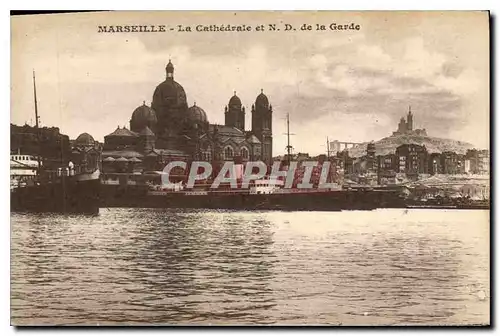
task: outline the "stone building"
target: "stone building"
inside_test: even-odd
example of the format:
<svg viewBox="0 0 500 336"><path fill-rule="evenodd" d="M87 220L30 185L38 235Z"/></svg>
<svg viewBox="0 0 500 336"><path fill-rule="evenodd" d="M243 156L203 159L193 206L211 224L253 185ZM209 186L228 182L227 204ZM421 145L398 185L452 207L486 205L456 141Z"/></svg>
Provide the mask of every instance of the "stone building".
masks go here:
<svg viewBox="0 0 500 336"><path fill-rule="evenodd" d="M367 146L366 159L366 169L369 171L374 171L377 169L376 154L376 147L374 142L370 142Z"/></svg>
<svg viewBox="0 0 500 336"><path fill-rule="evenodd" d="M251 130L245 130L245 108L235 91L224 109L224 125L210 124L204 109L195 102L191 107L188 106L186 93L183 87L174 80L174 66L170 60L166 67L166 79L157 86L153 93L151 106L147 106L145 102L133 111L130 121L130 129L118 127L115 131L106 136L102 155L105 165L110 172L127 160L135 168L124 169L129 172L139 170L145 171L160 170L169 162L175 160L190 161L203 160L222 165L223 161L245 162L263 160L269 167L272 163L272 107L267 96L261 91L251 108L252 118ZM122 163L118 163L118 158Z"/></svg>
<svg viewBox="0 0 500 336"><path fill-rule="evenodd" d="M442 159L441 161L442 154L440 153L431 153L428 157L428 173L432 175L441 174L443 174Z"/></svg>
<svg viewBox="0 0 500 336"><path fill-rule="evenodd" d="M10 142L11 154L18 154L39 156L42 162L42 166L46 169L50 170L67 165L70 158L71 150L70 141L67 135L61 133L58 127L43 127L37 128L26 124L22 126L11 124Z"/></svg>
<svg viewBox="0 0 500 336"><path fill-rule="evenodd" d="M393 153L389 153L391 154L381 155L377 156L377 164L379 171L382 175L393 175L398 171L399 167L399 159L397 155Z"/></svg>
<svg viewBox="0 0 500 336"><path fill-rule="evenodd" d="M465 155L465 160L467 164L466 173L486 175L489 174L490 166L489 150L468 149Z"/></svg>
<svg viewBox="0 0 500 336"><path fill-rule="evenodd" d="M337 164L337 170L345 175L348 175L353 173L354 165L355 158L349 156L349 152L346 148L345 150L336 153L335 160Z"/></svg>
<svg viewBox="0 0 500 336"><path fill-rule="evenodd" d="M441 154L441 168L442 174L450 174L452 175L457 174L461 174L465 173L465 156L451 151L446 151Z"/></svg>
<svg viewBox="0 0 500 336"><path fill-rule="evenodd" d="M90 173L96 170L101 168L101 153L102 149L100 144L88 133L82 133L72 142L71 147L71 152L70 159L76 169L76 173Z"/></svg>
<svg viewBox="0 0 500 336"><path fill-rule="evenodd" d="M400 173L404 173L408 176L409 175L413 175L418 176L418 174L425 174L428 172L427 161L427 150L425 146L421 146L416 144L404 144L397 147L396 150L396 155L399 159L398 172Z"/></svg>
<svg viewBox="0 0 500 336"><path fill-rule="evenodd" d="M410 105L406 119L402 116L401 118L398 125L397 131L393 132L392 136L405 135L417 135L426 136L427 134L426 129L414 129L413 115L411 110L411 106Z"/></svg>

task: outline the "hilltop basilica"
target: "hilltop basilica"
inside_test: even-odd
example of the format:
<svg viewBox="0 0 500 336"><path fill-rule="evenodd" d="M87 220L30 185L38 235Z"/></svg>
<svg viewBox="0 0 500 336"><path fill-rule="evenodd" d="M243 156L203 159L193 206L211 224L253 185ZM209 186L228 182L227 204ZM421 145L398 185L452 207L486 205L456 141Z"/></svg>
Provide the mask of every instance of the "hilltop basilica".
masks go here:
<svg viewBox="0 0 500 336"><path fill-rule="evenodd" d="M392 136L407 135L413 135L426 136L427 134L426 129L414 129L413 120L413 115L411 110L411 106L409 106L409 108L406 121L404 117L401 117L401 118L398 125L398 129L394 132L393 132Z"/></svg>
<svg viewBox="0 0 500 336"><path fill-rule="evenodd" d="M135 109L130 120L130 128L120 127L105 137L102 155L103 165L116 167L120 166L119 162L132 164L141 162L145 169L162 169L165 163L175 160L189 161L194 160L201 160L213 162L222 161L232 161L241 162L261 160L269 165L272 160L272 107L266 95L261 91L251 108L252 118L251 130L245 131L245 109L235 92L224 109L225 125L210 124L205 111L195 103L188 108L186 93L183 87L174 80L174 66L170 60L166 67L166 79L155 88L150 107L144 103Z"/></svg>

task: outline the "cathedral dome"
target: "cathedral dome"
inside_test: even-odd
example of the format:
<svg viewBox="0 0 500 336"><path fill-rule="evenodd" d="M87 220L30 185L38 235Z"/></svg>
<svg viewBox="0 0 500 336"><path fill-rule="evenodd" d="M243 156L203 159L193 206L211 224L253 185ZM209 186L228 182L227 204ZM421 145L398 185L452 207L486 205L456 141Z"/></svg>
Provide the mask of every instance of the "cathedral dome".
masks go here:
<svg viewBox="0 0 500 336"><path fill-rule="evenodd" d="M161 130L168 125L172 127L181 120L188 107L186 95L184 88L174 80L174 67L170 60L166 67L166 79L156 87L153 96L151 107L156 113L158 120L158 126Z"/></svg>
<svg viewBox="0 0 500 336"><path fill-rule="evenodd" d="M143 101L143 104L135 109L132 115L131 122L131 127L134 130L141 130L145 127L152 127L157 123L157 119L155 111L148 106Z"/></svg>
<svg viewBox="0 0 500 336"><path fill-rule="evenodd" d="M132 115L130 122L130 129L135 132L139 132L146 127L152 128L154 129L157 123L157 119L155 111L144 103L135 109Z"/></svg>
<svg viewBox="0 0 500 336"><path fill-rule="evenodd" d="M87 146L94 145L95 141L93 137L90 134L86 133L81 133L76 139L74 143L78 146Z"/></svg>
<svg viewBox="0 0 500 336"><path fill-rule="evenodd" d="M262 89L261 92L257 97L255 103L256 106L269 106L269 102L268 97L264 94Z"/></svg>
<svg viewBox="0 0 500 336"><path fill-rule="evenodd" d="M190 107L187 111L187 118L191 121L195 122L208 123L208 119L206 114L204 110L195 104L194 105Z"/></svg>
<svg viewBox="0 0 500 336"><path fill-rule="evenodd" d="M166 80L158 85L155 90L153 96L152 108L158 113L161 114L164 109L187 109L187 101L186 94L184 88L180 84L176 82L171 78L167 78Z"/></svg>
<svg viewBox="0 0 500 336"><path fill-rule="evenodd" d="M234 94L230 99L228 105L231 106L241 106L242 104L240 99L236 94L236 92L234 92Z"/></svg>

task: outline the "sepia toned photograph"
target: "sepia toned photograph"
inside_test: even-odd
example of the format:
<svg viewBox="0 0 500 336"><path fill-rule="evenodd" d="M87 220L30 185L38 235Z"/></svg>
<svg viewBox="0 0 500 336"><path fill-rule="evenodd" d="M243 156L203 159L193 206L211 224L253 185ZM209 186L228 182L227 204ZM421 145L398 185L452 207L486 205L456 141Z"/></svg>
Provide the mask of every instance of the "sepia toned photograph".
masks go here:
<svg viewBox="0 0 500 336"><path fill-rule="evenodd" d="M490 12L486 11L111 11L77 13L11 14L10 161L10 324L17 327L36 326L383 326L486 327L491 325L490 252Z"/></svg>

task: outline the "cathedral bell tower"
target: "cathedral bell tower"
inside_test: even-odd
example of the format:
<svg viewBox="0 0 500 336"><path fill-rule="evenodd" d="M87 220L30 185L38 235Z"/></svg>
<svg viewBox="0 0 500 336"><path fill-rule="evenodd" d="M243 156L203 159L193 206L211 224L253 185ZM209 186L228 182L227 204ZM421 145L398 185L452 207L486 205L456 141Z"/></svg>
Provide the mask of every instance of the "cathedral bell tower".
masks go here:
<svg viewBox="0 0 500 336"><path fill-rule="evenodd" d="M252 131L255 136L261 141L262 145L262 159L268 166L272 165L272 105L270 105L267 96L264 94L262 88L260 93L257 97L254 105L252 105Z"/></svg>
<svg viewBox="0 0 500 336"><path fill-rule="evenodd" d="M225 108L225 126L235 127L243 131L245 130L245 109L242 105L240 98L236 95L236 91L235 91L228 104Z"/></svg>
<svg viewBox="0 0 500 336"><path fill-rule="evenodd" d="M412 131L413 129L413 116L411 110L411 106L410 104L407 118L407 127L408 131Z"/></svg>

